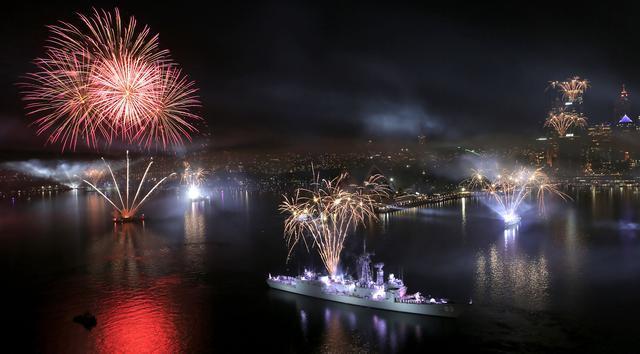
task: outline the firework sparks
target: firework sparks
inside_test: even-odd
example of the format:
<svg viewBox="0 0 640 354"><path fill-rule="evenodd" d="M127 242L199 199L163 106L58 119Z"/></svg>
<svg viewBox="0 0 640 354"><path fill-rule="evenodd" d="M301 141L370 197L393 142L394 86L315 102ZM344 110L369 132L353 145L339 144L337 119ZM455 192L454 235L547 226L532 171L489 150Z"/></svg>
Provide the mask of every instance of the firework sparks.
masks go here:
<svg viewBox="0 0 640 354"><path fill-rule="evenodd" d="M356 187L352 186L345 188L347 173L333 179L319 181L317 177L313 189L297 189L291 198L285 196L280 208L281 212L288 214L285 224L284 234L289 250L288 258L296 244L302 239L308 249L308 237L316 248L329 275L335 276L338 268L340 257L344 243L349 232L365 222L367 218L377 219L374 209L374 203L380 198L387 194L389 188L380 183L382 176L373 176L366 182L364 187Z"/></svg>
<svg viewBox="0 0 640 354"><path fill-rule="evenodd" d="M586 118L582 115L578 113L572 112L560 111L558 112L550 112L549 115L544 124L545 127L552 127L557 133L561 137L565 136L569 129L573 127L584 128L587 124Z"/></svg>
<svg viewBox="0 0 640 354"><path fill-rule="evenodd" d="M98 184L104 175L106 171L96 168L90 168L84 171L85 180L86 179L89 181L94 185L98 185Z"/></svg>
<svg viewBox="0 0 640 354"><path fill-rule="evenodd" d="M140 29L134 17L129 17L128 23L123 20L117 7L113 12L94 8L91 17L83 14L78 14L82 26L61 21L58 25L49 26L52 35L48 40L50 48L63 48L71 52L85 52L91 56L107 58L114 56L129 55L136 57L148 62L157 62L166 63L170 62L168 50L159 50L159 34L151 35L150 27L146 26Z"/></svg>
<svg viewBox="0 0 640 354"><path fill-rule="evenodd" d="M470 178L466 180L464 184L470 189L483 191L489 194L496 203L497 207L496 212L503 217L506 223L519 220L518 211L523 201L535 190L538 201L538 207L541 214L545 213L545 194L551 194L556 195L564 200L571 199L568 195L557 189L556 185L552 183L549 177L540 169L530 170L525 168L521 168L513 171L503 170L491 177L479 170L474 170Z"/></svg>
<svg viewBox="0 0 640 354"><path fill-rule="evenodd" d="M130 56L99 60L95 63L90 77L89 96L96 111L100 118L108 121L113 132L128 141L132 141L133 136L146 120L150 119L150 113L159 110L158 103L155 93L155 86L159 84L156 70L153 65Z"/></svg>
<svg viewBox="0 0 640 354"><path fill-rule="evenodd" d="M207 173L208 173L205 169L201 168L192 169L190 163L186 161L184 163L184 171L181 179L182 183L188 185L192 185L199 186L203 184L206 178Z"/></svg>
<svg viewBox="0 0 640 354"><path fill-rule="evenodd" d="M110 165L103 159L104 163L111 175L120 203L120 207L94 184L84 179L82 180L91 187L109 202L115 209L118 213L121 219L125 220L133 218L142 205L157 187L174 174L173 173L163 178L152 187L142 198L138 200L143 185L149 170L153 163L153 160L150 161L146 168L135 194L131 200L130 197L130 167L129 154L127 150L126 157L126 176L125 193L124 198L112 169Z"/></svg>
<svg viewBox="0 0 640 354"><path fill-rule="evenodd" d="M201 168L192 169L188 161L184 161L184 166L185 168L181 178L181 182L187 186L187 195L189 199L196 200L202 198L201 187L205 180L207 172L205 169Z"/></svg>
<svg viewBox="0 0 640 354"><path fill-rule="evenodd" d="M62 22L58 25L49 27L51 32L45 56L35 60L36 72L26 75L23 85L27 111L34 116L38 134L49 134L47 143L61 143L63 151L68 148L74 150L79 141L84 141L87 146L96 148L100 140L108 144L115 138L149 148L155 146L164 148L181 145L186 140L191 140L191 134L198 131L195 124L202 119L191 111L200 106L195 84L187 78L170 58L167 50L159 50L157 34L152 36L148 27L139 28L134 18L130 17L128 22L123 21L117 8L112 12L94 9L92 16L79 15L81 22L80 26Z"/></svg>
<svg viewBox="0 0 640 354"><path fill-rule="evenodd" d="M551 88L558 89L562 94L564 102L569 102L573 103L581 99L583 94L590 86L590 82L577 76L563 81L552 81L549 83Z"/></svg>
<svg viewBox="0 0 640 354"><path fill-rule="evenodd" d="M52 49L46 57L35 60L37 72L26 75L28 81L22 85L26 90L23 98L26 103L26 107L30 115L38 116L34 123L37 127L36 131L38 135L49 132L47 143L61 143L63 151L66 148L75 149L77 141L84 141L86 145L94 148L97 144L96 132L105 132L104 128L98 120L92 119L95 115L88 96L88 72L90 68L85 56L81 54L75 55Z"/></svg>
<svg viewBox="0 0 640 354"><path fill-rule="evenodd" d="M159 84L154 86L153 101L155 112L147 119L142 121L141 129L138 129L133 139L146 147L150 147L156 142L165 147L169 145L178 146L182 145L184 139L191 141L191 134L198 131L193 123L201 119L196 115L190 112L201 105L196 95L197 91L194 82L190 81L176 68L170 66L158 68Z"/></svg>

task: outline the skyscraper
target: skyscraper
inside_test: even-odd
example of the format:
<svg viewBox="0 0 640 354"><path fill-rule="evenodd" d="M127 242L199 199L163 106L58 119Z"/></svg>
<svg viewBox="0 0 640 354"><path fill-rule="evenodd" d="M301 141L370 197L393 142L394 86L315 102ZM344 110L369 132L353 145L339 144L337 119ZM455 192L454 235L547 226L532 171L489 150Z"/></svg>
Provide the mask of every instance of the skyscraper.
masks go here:
<svg viewBox="0 0 640 354"><path fill-rule="evenodd" d="M623 85L620 94L614 104L614 113L615 125L618 131L626 133L635 132L636 128L635 121L630 117L634 116L631 113L631 103L628 91L627 92L624 83Z"/></svg>
<svg viewBox="0 0 640 354"><path fill-rule="evenodd" d="M609 123L603 123L590 126L588 130L589 143L586 156L588 165L591 173L604 174L611 174L613 149L612 142L612 130Z"/></svg>
<svg viewBox="0 0 640 354"><path fill-rule="evenodd" d="M623 84L620 94L614 105L614 119L618 122L625 123L629 123L624 119L625 115L630 118L632 116L631 111L631 102L629 97L629 93L625 90L625 85Z"/></svg>
<svg viewBox="0 0 640 354"><path fill-rule="evenodd" d="M630 165L636 161L640 155L640 145L638 139L640 136L640 132L636 123L631 112L631 103L629 94L624 85L623 85L619 96L614 104L614 117L615 121L614 132L614 149L611 157L618 165L616 169L623 171L628 169Z"/></svg>

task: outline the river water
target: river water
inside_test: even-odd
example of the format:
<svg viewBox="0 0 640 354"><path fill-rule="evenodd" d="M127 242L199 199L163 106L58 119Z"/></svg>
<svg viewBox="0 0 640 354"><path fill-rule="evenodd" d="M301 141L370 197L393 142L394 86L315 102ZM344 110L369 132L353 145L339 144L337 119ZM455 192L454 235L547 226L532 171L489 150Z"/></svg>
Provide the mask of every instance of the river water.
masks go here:
<svg viewBox="0 0 640 354"><path fill-rule="evenodd" d="M0 200L0 259L3 271L7 344L24 352L70 353L285 352L395 352L460 350L478 352L638 352L639 337L640 262L639 215L640 195L636 189L587 189L571 192L573 202L550 201L543 217L532 207L522 209L523 221L518 227L506 230L484 200L470 198L388 214L351 237L343 253L342 271L349 272L366 241L367 250L375 252L374 261L385 262L385 270L403 277L410 290L474 304L457 320L423 317L348 306L270 290L263 281L268 274L295 274L305 267L322 270L320 260L300 247L287 263L277 195L228 190L214 191L210 200L193 203L173 192L158 193L144 208L145 224L112 224L108 205L95 192L71 191ZM90 331L73 321L73 317L87 311L97 316L97 326Z"/></svg>

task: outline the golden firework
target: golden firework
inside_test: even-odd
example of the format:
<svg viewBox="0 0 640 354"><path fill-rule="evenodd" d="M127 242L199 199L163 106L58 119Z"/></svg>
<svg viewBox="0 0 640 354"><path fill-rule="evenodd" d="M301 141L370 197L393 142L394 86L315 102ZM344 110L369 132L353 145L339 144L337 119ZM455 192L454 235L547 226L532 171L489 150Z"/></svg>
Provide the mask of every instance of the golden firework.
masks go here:
<svg viewBox="0 0 640 354"><path fill-rule="evenodd" d="M581 114L573 112L559 111L551 111L544 124L545 127L552 127L557 133L560 137L565 136L571 127L575 127L582 128L586 127L587 123L586 117Z"/></svg>
<svg viewBox="0 0 640 354"><path fill-rule="evenodd" d="M377 219L374 204L387 195L389 190L386 184L380 183L385 179L380 175L373 176L366 181L363 186L347 185L348 174L342 174L330 180L316 178L313 188L309 189L301 188L297 189L292 197L284 196L284 200L280 206L280 211L288 215L284 224L284 233L286 242L289 249L288 258L301 239L309 249L307 239L311 240L312 246L316 247L324 265L330 276L335 276L337 271L341 253L348 233L369 219Z"/></svg>

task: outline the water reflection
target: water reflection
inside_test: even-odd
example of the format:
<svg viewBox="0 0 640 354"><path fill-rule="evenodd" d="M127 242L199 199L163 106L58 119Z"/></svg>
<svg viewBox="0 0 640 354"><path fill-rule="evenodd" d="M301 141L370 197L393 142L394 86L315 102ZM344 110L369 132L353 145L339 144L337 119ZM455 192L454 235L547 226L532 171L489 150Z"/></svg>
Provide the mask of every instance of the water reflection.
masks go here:
<svg viewBox="0 0 640 354"><path fill-rule="evenodd" d="M618 313L635 314L640 291L634 282L640 273L637 258L640 245L636 207L640 197L637 192L606 188L587 190L573 203L561 204L544 219L530 215L519 228L505 230L490 210L473 198L381 215L382 226L366 227L367 245L389 269L409 269L406 280L412 289L430 291L461 301L473 297L473 309L455 322L337 304L265 289L264 275L283 266L286 253L281 236L281 218L275 211L280 197L233 191L218 191L208 202L188 203L171 193L159 194L145 208L149 218L146 224L112 224L109 206L95 193L38 193L31 199L7 200L0 214L3 244L0 249L9 281L6 289L21 289L13 293L35 299L7 316L13 325L26 333L32 328L22 325L25 316L39 321L41 341L25 352L124 352L126 347L138 352L206 352L217 346L227 353L238 347L237 335L255 352L278 347L270 352L405 352L430 348L443 337L453 342L478 335L478 326L459 334L455 324L474 318L481 326L493 321L501 326L482 333L490 349L500 348L507 332L510 340L533 340L526 336L543 328L553 333L547 338L535 335L537 348L549 348L566 324L548 327L550 317L581 318L567 322L585 333L601 333L604 326L611 328L607 338L625 339L634 329L613 321L586 325L582 324L605 299L620 309ZM88 310L98 317L98 326L89 333L70 319ZM361 240L355 237L352 249L344 251L347 258L362 250ZM242 318L240 328L229 326L229 318ZM276 341L262 340L265 333Z"/></svg>
<svg viewBox="0 0 640 354"><path fill-rule="evenodd" d="M204 265L205 243L206 226L205 217L205 211L206 205L204 200L199 202L191 202L184 214L184 225L185 247L185 252L187 260L192 269L201 270Z"/></svg>
<svg viewBox="0 0 640 354"><path fill-rule="evenodd" d="M102 224L104 223L105 215L107 213L105 204L103 198L96 193L91 193L86 195L86 207L85 212L87 215L87 224L90 230L91 230L90 235L92 236L96 236L101 234Z"/></svg>
<svg viewBox="0 0 640 354"><path fill-rule="evenodd" d="M108 296L102 297L98 305L99 310L96 315L102 322L95 329L92 352L113 353L175 353L180 352L180 337L175 324L176 314L171 309L175 307L169 294L171 287L180 282L178 277L167 277L156 280L149 289L119 290L113 292Z"/></svg>
<svg viewBox="0 0 640 354"><path fill-rule="evenodd" d="M389 227L390 215L389 213L384 213L379 215L379 224L383 234L387 232ZM369 230L370 229L377 224L375 222L371 222L368 226Z"/></svg>
<svg viewBox="0 0 640 354"><path fill-rule="evenodd" d="M269 290L269 297L273 300L295 306L303 338L315 337L320 339L319 348L321 352L395 352L408 350L412 346L419 346L427 338L447 338L455 333L456 329L454 320L382 311L315 299L276 290Z"/></svg>
<svg viewBox="0 0 640 354"><path fill-rule="evenodd" d="M505 229L503 233L504 239L504 245L505 249L509 248L514 247L515 243L516 240L515 240L519 230L520 225L515 225L513 226Z"/></svg>
<svg viewBox="0 0 640 354"><path fill-rule="evenodd" d="M499 243L495 242L486 250L477 252L476 257L475 286L475 295L482 303L505 303L532 310L544 310L548 304L549 290L549 271L546 257L541 254L530 255L518 248L518 226L504 230L503 242Z"/></svg>
<svg viewBox="0 0 640 354"><path fill-rule="evenodd" d="M467 221L467 215L466 210L467 198L465 197L463 198L461 198L461 211L462 227L464 231Z"/></svg>
<svg viewBox="0 0 640 354"><path fill-rule="evenodd" d="M125 284L134 285L140 281L141 273L148 264L145 264L145 255L151 250L145 250L148 236L145 229L144 224L130 223L126 223L122 224L114 223L111 237L103 237L95 241L92 245L93 250L90 254L90 270L97 274L101 274L116 284Z"/></svg>

